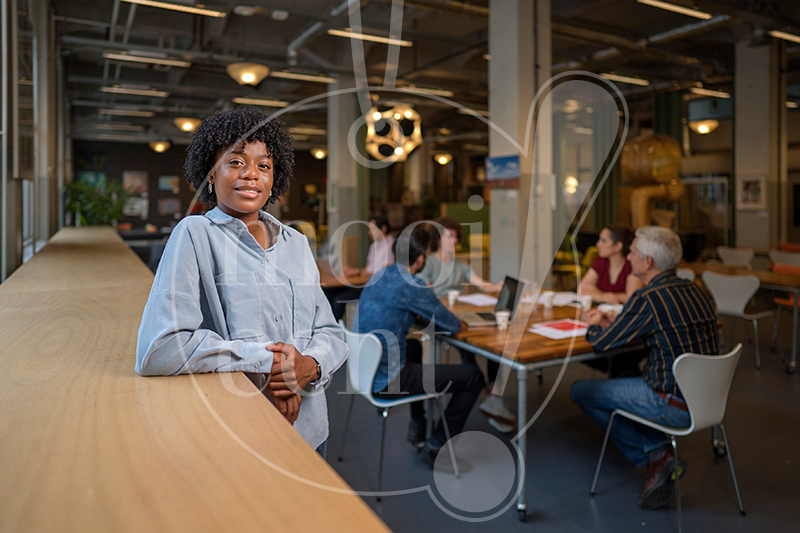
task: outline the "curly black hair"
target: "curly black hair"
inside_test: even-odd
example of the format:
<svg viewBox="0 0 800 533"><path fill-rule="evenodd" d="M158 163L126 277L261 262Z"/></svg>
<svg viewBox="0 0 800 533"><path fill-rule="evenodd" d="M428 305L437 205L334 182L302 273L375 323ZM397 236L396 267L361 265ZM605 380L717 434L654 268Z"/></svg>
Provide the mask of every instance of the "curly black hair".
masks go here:
<svg viewBox="0 0 800 533"><path fill-rule="evenodd" d="M251 107L243 106L229 111L219 112L205 119L197 129L187 150L184 171L187 182L200 192L200 202L216 205L216 192L209 193L205 182L209 174L213 170L219 155L236 144L259 141L264 142L273 161L273 184L271 194L266 204L277 202L279 196L287 192L293 175L294 161L294 153L292 147L292 138L287 131L285 123Z"/></svg>

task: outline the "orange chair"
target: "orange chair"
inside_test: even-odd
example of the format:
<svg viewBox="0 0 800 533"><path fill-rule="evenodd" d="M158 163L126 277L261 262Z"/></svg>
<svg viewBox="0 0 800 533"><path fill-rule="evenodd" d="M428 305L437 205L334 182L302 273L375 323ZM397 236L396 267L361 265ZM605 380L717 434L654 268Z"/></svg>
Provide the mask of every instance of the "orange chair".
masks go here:
<svg viewBox="0 0 800 533"><path fill-rule="evenodd" d="M800 243L799 243L784 242L780 244L780 250L786 252L800 252Z"/></svg>

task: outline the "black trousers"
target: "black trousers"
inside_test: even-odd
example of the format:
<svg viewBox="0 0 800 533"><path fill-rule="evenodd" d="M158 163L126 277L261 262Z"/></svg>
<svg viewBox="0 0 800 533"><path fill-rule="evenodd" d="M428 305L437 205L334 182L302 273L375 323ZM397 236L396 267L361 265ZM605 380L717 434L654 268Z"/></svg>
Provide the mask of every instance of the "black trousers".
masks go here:
<svg viewBox="0 0 800 533"><path fill-rule="evenodd" d="M446 390L453 395L445 411L445 416L452 437L461 433L471 410L475 403L484 385L483 375L475 364L441 365L423 365L421 360L422 350L418 340L408 339L406 362L398 378L375 396L379 399L397 399L430 391L441 391ZM425 417L424 403L420 401L409 404L413 421L424 421ZM434 429L432 435L442 443L447 441L441 420Z"/></svg>

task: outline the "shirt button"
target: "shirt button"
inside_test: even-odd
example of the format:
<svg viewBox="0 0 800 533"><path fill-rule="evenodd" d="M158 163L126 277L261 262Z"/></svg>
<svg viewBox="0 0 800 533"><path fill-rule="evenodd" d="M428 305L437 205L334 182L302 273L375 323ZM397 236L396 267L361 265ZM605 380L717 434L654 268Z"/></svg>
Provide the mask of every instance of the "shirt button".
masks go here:
<svg viewBox="0 0 800 533"><path fill-rule="evenodd" d="M276 283L274 283L273 286L274 288L278 288L278 284Z"/></svg>
<svg viewBox="0 0 800 533"><path fill-rule="evenodd" d="M280 315L276 315L278 316L274 316L276 317L274 318L276 322L280 322L282 320L282 316Z"/></svg>
<svg viewBox="0 0 800 533"><path fill-rule="evenodd" d="M264 259L260 262L263 264L265 264L267 262L266 259Z"/></svg>

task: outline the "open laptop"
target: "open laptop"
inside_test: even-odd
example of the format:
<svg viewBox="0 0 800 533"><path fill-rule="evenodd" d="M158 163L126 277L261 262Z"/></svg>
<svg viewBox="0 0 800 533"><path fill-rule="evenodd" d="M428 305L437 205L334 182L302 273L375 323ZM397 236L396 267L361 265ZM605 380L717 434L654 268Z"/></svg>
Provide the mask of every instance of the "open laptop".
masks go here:
<svg viewBox="0 0 800 533"><path fill-rule="evenodd" d="M522 293L522 282L514 278L506 276L503 286L498 297L498 301L495 307L495 311L505 310L510 312L511 316L510 320L513 321L516 308ZM493 326L496 325L496 317L494 312L482 311L459 312L459 319L469 327Z"/></svg>

